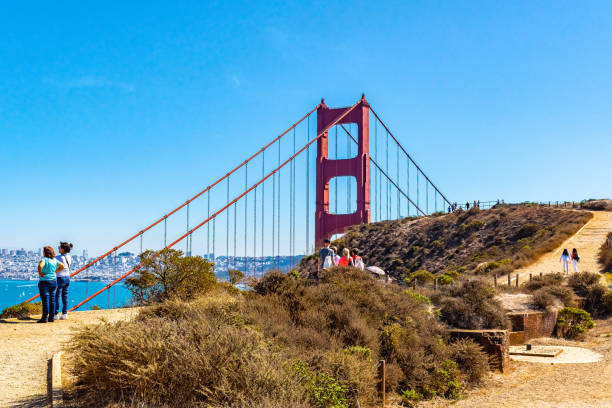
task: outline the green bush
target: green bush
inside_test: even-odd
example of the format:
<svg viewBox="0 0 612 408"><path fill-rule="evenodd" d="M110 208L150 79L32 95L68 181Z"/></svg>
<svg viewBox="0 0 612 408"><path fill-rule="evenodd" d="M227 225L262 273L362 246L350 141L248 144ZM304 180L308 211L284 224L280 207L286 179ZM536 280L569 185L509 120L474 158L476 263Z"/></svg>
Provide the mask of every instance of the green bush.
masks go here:
<svg viewBox="0 0 612 408"><path fill-rule="evenodd" d="M140 265L135 271L134 275L126 279L126 286L132 293L134 301L140 305L158 302L171 298L192 299L196 296L206 292L215 286L216 278L212 268L213 264L203 258L194 256L183 256L183 252L173 249L164 249L158 253L150 250L146 251L140 255Z"/></svg>
<svg viewBox="0 0 612 408"><path fill-rule="evenodd" d="M308 397L315 407L328 408L349 408L345 395L347 389L339 383L338 380L324 373L315 373L303 362L298 360L294 365L293 368L300 383L304 386Z"/></svg>
<svg viewBox="0 0 612 408"><path fill-rule="evenodd" d="M442 285L450 285L454 280L454 278L453 277L448 275L446 273L441 275L437 278L439 284Z"/></svg>
<svg viewBox="0 0 612 408"><path fill-rule="evenodd" d="M412 284L415 280L417 284L422 285L433 281L435 277L433 274L425 270L417 270L409 275L405 281L408 284Z"/></svg>
<svg viewBox="0 0 612 408"><path fill-rule="evenodd" d="M412 300L414 300L416 303L423 304L431 305L431 301L427 296L423 295L420 293L410 290L404 290L404 293L408 294Z"/></svg>
<svg viewBox="0 0 612 408"><path fill-rule="evenodd" d="M372 352L370 348L359 346L349 346L343 350L344 353L348 355L353 355L365 360L372 361Z"/></svg>
<svg viewBox="0 0 612 408"><path fill-rule="evenodd" d="M4 319L9 318L28 319L32 315L42 314L42 305L40 302L34 303L26 303L24 302L22 303L5 308L0 315L0 318Z"/></svg>
<svg viewBox="0 0 612 408"><path fill-rule="evenodd" d="M228 272L229 281L232 285L236 285L237 284L243 280L245 275L242 271L233 269L229 269Z"/></svg>
<svg viewBox="0 0 612 408"><path fill-rule="evenodd" d="M95 310L93 311L99 310L103 310L101 309L103 308L98 305L95 304L91 306L90 310Z"/></svg>
<svg viewBox="0 0 612 408"><path fill-rule="evenodd" d="M590 314L583 309L566 307L558 311L557 326L557 335L564 338L571 339L580 338L589 329L594 327L594 324Z"/></svg>
<svg viewBox="0 0 612 408"><path fill-rule="evenodd" d="M484 226L484 222L480 220L475 220L468 223L465 223L461 224L460 229L462 233L469 233L478 230Z"/></svg>
<svg viewBox="0 0 612 408"><path fill-rule="evenodd" d="M416 405L413 403L420 401L424 398L423 394L422 394L417 391L413 389L407 389L402 391L402 402L408 406L409 407L413 407Z"/></svg>

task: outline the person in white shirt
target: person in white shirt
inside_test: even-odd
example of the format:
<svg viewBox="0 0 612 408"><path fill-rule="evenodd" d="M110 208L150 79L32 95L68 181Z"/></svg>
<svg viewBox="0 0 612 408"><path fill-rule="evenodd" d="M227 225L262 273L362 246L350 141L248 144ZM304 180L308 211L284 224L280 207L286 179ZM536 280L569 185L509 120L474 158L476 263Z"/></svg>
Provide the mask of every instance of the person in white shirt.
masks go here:
<svg viewBox="0 0 612 408"><path fill-rule="evenodd" d="M564 249L562 254L560 260L561 261L563 266L563 270L566 274L569 273L569 267L570 255L567 249Z"/></svg>
<svg viewBox="0 0 612 408"><path fill-rule="evenodd" d="M56 260L64 265L64 269L57 273L57 290L55 294L55 312L54 310L55 319L66 320L68 317L67 313L68 309L68 289L70 281L71 266L73 262L71 255L69 253L73 247L72 243L61 242L58 248L59 254L56 258ZM62 301L62 314L59 313L59 304L60 296Z"/></svg>

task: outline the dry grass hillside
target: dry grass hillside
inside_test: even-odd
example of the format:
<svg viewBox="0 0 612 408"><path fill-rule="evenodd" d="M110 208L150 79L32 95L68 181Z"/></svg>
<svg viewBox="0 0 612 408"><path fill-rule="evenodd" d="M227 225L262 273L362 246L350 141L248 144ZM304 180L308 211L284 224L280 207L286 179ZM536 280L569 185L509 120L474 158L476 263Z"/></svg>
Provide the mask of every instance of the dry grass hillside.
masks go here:
<svg viewBox="0 0 612 408"><path fill-rule="evenodd" d="M425 270L435 274L446 272L450 274L473 272L478 274L505 273L533 262L539 256L554 249L566 239L580 229L592 216L589 211L560 209L544 207L520 207L516 206L483 210L457 211L451 214L388 221L352 227L342 238L334 243L339 247L359 248L366 264L379 266L395 277L408 276L418 270ZM301 269L311 271L316 268L316 258L313 254L302 262Z"/></svg>
<svg viewBox="0 0 612 408"><path fill-rule="evenodd" d="M580 204L581 208L597 211L612 211L612 200L608 199L590 199L585 201Z"/></svg>

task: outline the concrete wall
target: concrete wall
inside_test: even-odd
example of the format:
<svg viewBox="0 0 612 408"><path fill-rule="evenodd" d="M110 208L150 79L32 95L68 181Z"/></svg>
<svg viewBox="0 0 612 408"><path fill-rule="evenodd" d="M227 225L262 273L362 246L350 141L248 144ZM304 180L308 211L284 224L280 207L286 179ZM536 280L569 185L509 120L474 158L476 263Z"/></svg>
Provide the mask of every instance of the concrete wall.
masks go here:
<svg viewBox="0 0 612 408"><path fill-rule="evenodd" d="M489 355L489 363L492 368L499 370L503 372L509 369L509 335L507 330L467 330L453 329L448 331L452 340L461 339L470 339L482 346L483 350Z"/></svg>

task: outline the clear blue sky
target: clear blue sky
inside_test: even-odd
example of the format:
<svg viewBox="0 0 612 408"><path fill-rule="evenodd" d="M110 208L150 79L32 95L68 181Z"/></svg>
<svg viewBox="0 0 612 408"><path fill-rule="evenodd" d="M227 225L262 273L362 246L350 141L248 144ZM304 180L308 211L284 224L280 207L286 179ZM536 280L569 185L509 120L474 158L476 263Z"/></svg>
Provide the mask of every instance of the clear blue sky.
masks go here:
<svg viewBox="0 0 612 408"><path fill-rule="evenodd" d="M2 5L0 12L0 172L4 186L0 208L0 246L33 248L67 238L96 253L136 231L239 163L325 97L330 107L352 104L363 93L450 200L578 200L611 195L612 153L612 4L608 2L533 1L266 2L181 2L180 6L164 2L105 2L100 4L73 2Z"/></svg>

